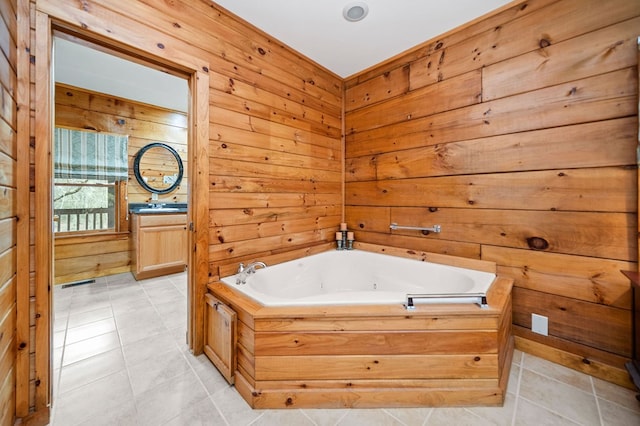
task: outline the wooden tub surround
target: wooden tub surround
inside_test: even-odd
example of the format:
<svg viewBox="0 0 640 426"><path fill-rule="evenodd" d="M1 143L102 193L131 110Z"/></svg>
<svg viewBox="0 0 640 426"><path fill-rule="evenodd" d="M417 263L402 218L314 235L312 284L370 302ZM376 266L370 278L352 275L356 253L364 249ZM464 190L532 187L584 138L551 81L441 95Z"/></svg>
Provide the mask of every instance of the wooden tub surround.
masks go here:
<svg viewBox="0 0 640 426"><path fill-rule="evenodd" d="M511 330L512 306L511 297L512 279L497 276L487 294L488 308L483 309L474 304L451 304L419 305L413 310L407 310L402 304L388 305L315 306L266 307L221 282L208 284L205 338L205 352L228 378L252 408L351 408L445 406L498 406L504 403L514 345Z"/></svg>

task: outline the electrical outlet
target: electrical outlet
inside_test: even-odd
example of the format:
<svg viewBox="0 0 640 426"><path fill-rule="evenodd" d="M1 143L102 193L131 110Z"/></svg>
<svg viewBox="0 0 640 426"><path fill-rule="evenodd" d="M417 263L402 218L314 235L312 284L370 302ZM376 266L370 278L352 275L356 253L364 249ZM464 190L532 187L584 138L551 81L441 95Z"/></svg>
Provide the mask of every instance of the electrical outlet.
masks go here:
<svg viewBox="0 0 640 426"><path fill-rule="evenodd" d="M151 195L151 199L155 201L159 200L158 199L158 194L156 193L152 193Z"/></svg>
<svg viewBox="0 0 640 426"><path fill-rule="evenodd" d="M531 330L536 333L543 335L548 336L548 317L532 313L532 323Z"/></svg>

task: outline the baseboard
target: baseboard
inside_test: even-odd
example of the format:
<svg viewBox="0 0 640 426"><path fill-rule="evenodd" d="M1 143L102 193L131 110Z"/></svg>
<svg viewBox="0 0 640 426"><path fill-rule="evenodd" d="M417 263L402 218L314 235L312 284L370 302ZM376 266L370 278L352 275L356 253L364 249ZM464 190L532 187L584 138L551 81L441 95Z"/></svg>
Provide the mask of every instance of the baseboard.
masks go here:
<svg viewBox="0 0 640 426"><path fill-rule="evenodd" d="M628 373L625 369L619 368L602 363L595 360L588 360L582 356L551 347L519 336L515 336L515 348L519 350L539 357L555 363L584 373L598 378L630 389L635 390L635 387Z"/></svg>

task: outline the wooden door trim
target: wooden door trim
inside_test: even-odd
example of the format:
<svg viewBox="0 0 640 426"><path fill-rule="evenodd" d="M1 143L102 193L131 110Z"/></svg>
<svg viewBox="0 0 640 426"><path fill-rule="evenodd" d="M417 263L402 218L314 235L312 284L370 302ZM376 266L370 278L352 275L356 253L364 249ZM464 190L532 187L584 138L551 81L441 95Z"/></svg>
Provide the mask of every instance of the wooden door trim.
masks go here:
<svg viewBox="0 0 640 426"><path fill-rule="evenodd" d="M35 70L35 138L36 142L35 157L36 170L35 183L35 254L36 274L35 278L36 310L36 344L35 364L36 376L40 381L36 393L36 412L48 410L51 402L51 328L52 324L51 293L53 282L53 263L51 219L52 215L51 139L53 124L52 41L54 30L61 30L114 49L157 65L162 64L188 79L190 91L188 144L190 186L188 220L192 225L189 232L190 258L188 293L188 345L195 354L202 353L204 338L204 296L208 279L208 189L209 79L207 62L199 58L184 57L167 59L158 57L127 41L126 35L115 36L95 33L64 21L63 17L51 16L46 11L36 10L36 41L35 52L37 60ZM28 375L18 379L28 384Z"/></svg>

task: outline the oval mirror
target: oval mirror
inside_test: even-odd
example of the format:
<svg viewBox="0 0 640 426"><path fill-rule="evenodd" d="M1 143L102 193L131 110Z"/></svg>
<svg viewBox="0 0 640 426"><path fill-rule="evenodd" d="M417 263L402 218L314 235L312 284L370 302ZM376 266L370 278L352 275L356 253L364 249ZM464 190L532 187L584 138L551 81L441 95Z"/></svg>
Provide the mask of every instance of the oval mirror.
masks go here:
<svg viewBox="0 0 640 426"><path fill-rule="evenodd" d="M138 182L143 188L152 193L165 194L175 190L179 185L183 177L183 164L178 152L167 144L156 142L147 145L141 148L136 155L134 161L134 174Z"/></svg>

